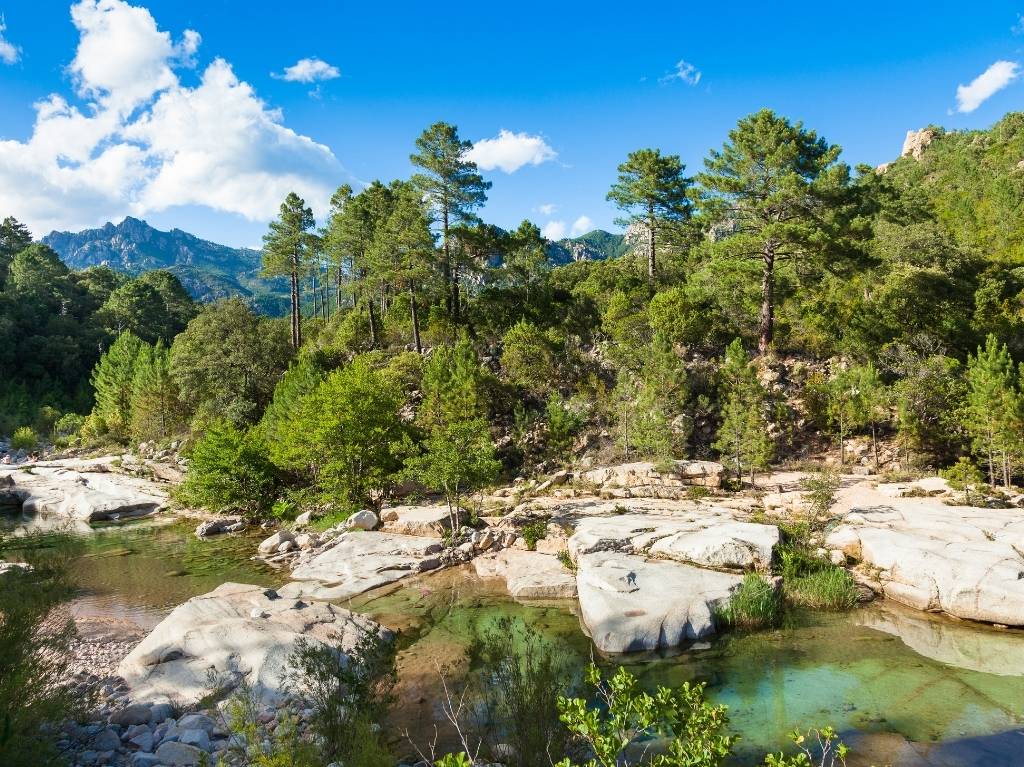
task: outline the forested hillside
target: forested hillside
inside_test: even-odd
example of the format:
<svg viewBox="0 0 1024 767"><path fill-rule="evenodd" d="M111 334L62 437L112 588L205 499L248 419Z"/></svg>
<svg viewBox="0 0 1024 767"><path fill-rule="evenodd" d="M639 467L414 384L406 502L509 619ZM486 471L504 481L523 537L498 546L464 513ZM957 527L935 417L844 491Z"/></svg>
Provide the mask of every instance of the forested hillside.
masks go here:
<svg viewBox="0 0 1024 767"><path fill-rule="evenodd" d="M5 223L2 352L13 375L7 399L61 390L43 403L87 413L89 371L99 350L93 411L76 440L164 439L191 432L194 458L186 491L197 504L265 511L310 503L377 504L406 478L440 491L457 493L495 478L581 460L720 456L741 477L856 437L873 442L868 471L927 465L984 471L991 483L1009 483L1024 467L1024 399L1018 366L1024 359L1024 254L1020 251L1024 114L1010 114L988 132L930 132L920 151L877 169L844 164L841 149L808 127L765 110L742 119L698 170L652 148L625 157L608 194L634 233L628 240L596 231L580 239L605 257L576 258L562 242L553 247L529 221L509 233L478 217L489 190L453 125L435 123L414 143L413 178L338 189L321 230L303 200L290 194L265 238L260 274L290 285L289 320L262 319L241 301L229 300L196 311L174 278L155 271L130 281L101 266L70 273L45 245L32 245L13 221ZM8 409L7 428L42 422L21 406ZM132 401L148 390L146 419L134 417ZM148 385L138 383L137 359L150 369L161 360ZM138 310L141 292L159 311Z"/></svg>

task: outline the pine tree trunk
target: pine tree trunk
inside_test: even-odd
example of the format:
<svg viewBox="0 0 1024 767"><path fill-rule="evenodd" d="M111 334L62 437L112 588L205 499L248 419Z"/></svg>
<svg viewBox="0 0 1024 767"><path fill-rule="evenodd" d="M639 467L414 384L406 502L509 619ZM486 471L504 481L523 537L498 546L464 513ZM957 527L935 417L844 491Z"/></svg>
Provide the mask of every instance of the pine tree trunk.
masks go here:
<svg viewBox="0 0 1024 767"><path fill-rule="evenodd" d="M1002 452L1003 484L1004 488L1010 488L1010 479L1009 456L1005 448Z"/></svg>
<svg viewBox="0 0 1024 767"><path fill-rule="evenodd" d="M994 488L996 483L995 481L993 449L993 438L991 429L989 430L988 449L988 461L990 480L990 487Z"/></svg>
<svg viewBox="0 0 1024 767"><path fill-rule="evenodd" d="M291 339L293 348L298 350L301 343L301 332L299 312L300 308L298 279L297 268L297 259L293 259L293 267L291 275Z"/></svg>
<svg viewBox="0 0 1024 767"><path fill-rule="evenodd" d="M342 308L342 293L343 271L342 266L339 264L337 272L336 299L336 309L340 312Z"/></svg>
<svg viewBox="0 0 1024 767"><path fill-rule="evenodd" d="M311 276L313 305L312 317L316 318L319 316L318 311L318 292L316 275L314 272Z"/></svg>
<svg viewBox="0 0 1024 767"><path fill-rule="evenodd" d="M422 354L422 349L418 316L416 295L414 287L411 282L409 286L411 319L413 331L415 349L418 354Z"/></svg>
<svg viewBox="0 0 1024 767"><path fill-rule="evenodd" d="M442 210L443 244L443 275L445 283L446 303L446 309L451 317L453 310L452 277L452 267L450 250L449 229L449 212L446 200Z"/></svg>
<svg viewBox="0 0 1024 767"><path fill-rule="evenodd" d="M370 339L371 348L377 347L378 343L378 331L374 308L374 302L371 297L367 302L368 312L369 313Z"/></svg>
<svg viewBox="0 0 1024 767"><path fill-rule="evenodd" d="M759 334L759 353L763 355L769 351L773 340L774 330L774 282L775 242L770 242L765 245L762 255L763 266L762 283L762 297L760 313Z"/></svg>
<svg viewBox="0 0 1024 767"><path fill-rule="evenodd" d="M656 272L656 257L655 234L655 221L653 205L648 205L648 262L647 267L649 283L653 284Z"/></svg>

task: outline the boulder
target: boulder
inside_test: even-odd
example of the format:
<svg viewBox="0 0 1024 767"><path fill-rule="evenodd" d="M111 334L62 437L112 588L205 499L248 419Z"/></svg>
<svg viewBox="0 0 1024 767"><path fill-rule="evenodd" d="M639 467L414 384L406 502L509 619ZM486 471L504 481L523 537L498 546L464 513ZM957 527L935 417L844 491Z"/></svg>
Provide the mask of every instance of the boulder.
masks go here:
<svg viewBox="0 0 1024 767"><path fill-rule="evenodd" d="M174 741L166 741L158 747L155 755L160 764L170 767L196 767L204 757L205 752L194 746Z"/></svg>
<svg viewBox="0 0 1024 767"><path fill-rule="evenodd" d="M712 571L677 563L649 561L639 556L610 552L581 555L577 561L577 586L582 620L595 644L601 651L617 653L674 648L686 642L706 638L715 631L714 608L728 599L741 582L741 576Z"/></svg>
<svg viewBox="0 0 1024 767"><path fill-rule="evenodd" d="M143 725L150 722L152 713L149 705L138 703L130 705L110 715L109 723L125 727L136 725Z"/></svg>
<svg viewBox="0 0 1024 767"><path fill-rule="evenodd" d="M442 549L441 539L376 532L352 531L342 534L330 547L300 561L292 573L293 582L281 588L280 593L289 597L308 596L320 599L344 599L395 581L414 573L440 566L440 561L436 556Z"/></svg>
<svg viewBox="0 0 1024 767"><path fill-rule="evenodd" d="M669 469L662 471L650 462L636 462L589 470L581 474L584 480L605 488L624 488L631 489L654 488L679 488L687 486L720 487L724 468L720 463L708 461L674 461Z"/></svg>
<svg viewBox="0 0 1024 767"><path fill-rule="evenodd" d="M258 550L260 554L268 555L278 551L283 544L294 541L294 534L287 530L279 530L259 544Z"/></svg>
<svg viewBox="0 0 1024 767"><path fill-rule="evenodd" d="M993 510L949 506L930 498L887 498L887 489L881 487L876 493L879 505L850 507L827 537L825 547L873 568L884 596L919 610L940 611L958 618L1024 627L1024 511L1017 509Z"/></svg>
<svg viewBox="0 0 1024 767"><path fill-rule="evenodd" d="M409 536L442 537L452 530L452 519L447 505L429 505L427 506L404 506L392 507L382 510L380 517L383 532ZM468 517L461 508L456 514L456 528L461 526Z"/></svg>
<svg viewBox="0 0 1024 767"><path fill-rule="evenodd" d="M522 551L514 549L505 549L498 552L477 557L472 561L477 574L482 577L499 577L504 579L509 594L516 599L573 599L576 595L576 580L574 574L568 570L553 556L532 551Z"/></svg>
<svg viewBox="0 0 1024 767"><path fill-rule="evenodd" d="M380 522L377 516L372 510L361 510L351 515L346 521L346 527L350 529L358 529L368 531L375 529Z"/></svg>
<svg viewBox="0 0 1024 767"><path fill-rule="evenodd" d="M210 671L228 686L245 678L262 699L272 701L280 700L282 685L288 673L288 659L299 639L330 644L348 653L365 635L380 632L380 627L371 620L330 604L283 598L272 590L252 585L225 583L210 593L192 598L172 611L119 665L118 672L130 687L132 699L138 701L195 701L210 691ZM196 719L191 729L204 729L202 720ZM253 610L259 610L265 617L252 618Z"/></svg>

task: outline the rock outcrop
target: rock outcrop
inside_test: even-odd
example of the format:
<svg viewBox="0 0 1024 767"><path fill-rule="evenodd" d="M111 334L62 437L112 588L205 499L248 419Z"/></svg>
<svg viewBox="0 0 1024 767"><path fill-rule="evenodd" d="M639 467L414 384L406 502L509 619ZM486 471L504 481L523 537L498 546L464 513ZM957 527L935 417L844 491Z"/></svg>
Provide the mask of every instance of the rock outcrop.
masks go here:
<svg viewBox="0 0 1024 767"><path fill-rule="evenodd" d="M149 480L110 472L107 464L84 462L54 462L49 464L32 466L30 472L24 469L2 470L2 476L9 478L2 492L6 504L20 504L23 513L33 515L50 515L83 522L129 519L154 513L166 506L166 494L162 486Z"/></svg>
<svg viewBox="0 0 1024 767"><path fill-rule="evenodd" d="M395 581L414 573L435 569L442 564L438 555L442 549L442 541L437 538L364 531L352 531L341 535L325 548L302 555L292 574L293 582L279 589L281 596L326 599L344 599Z"/></svg>
<svg viewBox="0 0 1024 767"><path fill-rule="evenodd" d="M262 699L272 700L283 694L282 686L288 671L288 659L300 638L313 642L323 642L349 653L364 636L382 631L372 620L331 604L283 598L272 590L252 585L225 583L210 593L192 598L172 611L120 664L117 672L129 684L133 701L166 700L192 702L210 692L210 672L222 683L236 684L244 677Z"/></svg>
<svg viewBox="0 0 1024 767"><path fill-rule="evenodd" d="M582 555L578 560L577 586L582 619L595 644L601 651L614 653L655 650L674 647L706 637L715 631L714 607L728 599L741 581L741 576L707 570L673 562L655 562L633 555L609 552Z"/></svg>
<svg viewBox="0 0 1024 767"><path fill-rule="evenodd" d="M446 505L426 505L424 506L401 506L386 508L381 511L380 518L383 532L409 536L440 537L451 531L452 525L451 515ZM467 515L460 509L456 514L456 525L462 525Z"/></svg>
<svg viewBox="0 0 1024 767"><path fill-rule="evenodd" d="M862 490L858 497L876 501L873 505L855 505L843 513L838 524L827 537L826 546L867 567L886 597L919 610L944 612L958 618L1017 626L1024 625L1024 511L1017 509L984 509L950 506L932 498L902 498L894 503L881 491Z"/></svg>
<svg viewBox="0 0 1024 767"><path fill-rule="evenodd" d="M640 514L634 513L581 519L568 543L573 558L600 551L617 551L636 554L644 554L715 569L767 569L770 565L774 548L780 540L777 527L736 520L729 510L710 507L672 515Z"/></svg>
<svg viewBox="0 0 1024 767"><path fill-rule="evenodd" d="M504 579L509 594L515 599L571 599L576 597L577 591L575 574L570 571L554 556L534 551L525 551L514 549L505 549L495 553L479 556L473 560L476 573L482 577L499 577Z"/></svg>
<svg viewBox="0 0 1024 767"><path fill-rule="evenodd" d="M645 494L657 495L659 490L697 486L712 488L720 487L725 468L720 463L709 461L674 461L670 470L660 472L652 462L637 462L595 469L585 472L580 475L584 481L606 488L619 488L628 489L634 494L640 495Z"/></svg>
<svg viewBox="0 0 1024 767"><path fill-rule="evenodd" d="M901 157L911 156L916 160L920 160L926 147L931 144L936 136L936 131L932 128L926 128L919 130L908 130L901 152Z"/></svg>

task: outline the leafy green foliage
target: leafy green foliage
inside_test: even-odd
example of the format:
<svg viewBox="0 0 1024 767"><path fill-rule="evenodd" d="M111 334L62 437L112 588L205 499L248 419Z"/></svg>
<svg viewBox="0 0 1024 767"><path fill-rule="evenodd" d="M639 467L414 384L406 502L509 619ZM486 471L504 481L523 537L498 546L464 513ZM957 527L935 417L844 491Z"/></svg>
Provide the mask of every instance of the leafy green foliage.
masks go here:
<svg viewBox="0 0 1024 767"><path fill-rule="evenodd" d="M10 446L11 450L16 450L31 451L35 450L39 442L38 437L34 429L29 426L23 426L16 429L11 436L10 441Z"/></svg>
<svg viewBox="0 0 1024 767"><path fill-rule="evenodd" d="M97 415L103 418L109 430L119 436L127 436L131 422L131 406L136 370L136 363L144 347L144 342L129 331L124 331L100 358L91 378L96 400L95 411Z"/></svg>
<svg viewBox="0 0 1024 767"><path fill-rule="evenodd" d="M138 442L165 439L181 432L187 425L186 413L179 399L177 386L170 372L170 353L161 340L153 347L143 346L136 359L130 401L130 421L132 438Z"/></svg>
<svg viewBox="0 0 1024 767"><path fill-rule="evenodd" d="M719 767L731 753L737 736L722 733L729 723L726 708L709 704L704 700L704 685L685 683L677 690L661 687L652 695L641 690L636 679L621 666L609 680L603 680L596 666L589 666L586 679L603 703L602 709L590 708L584 698L559 698L559 706L562 720L571 732L588 745L594 757L582 763L582 767L617 767L622 750L642 736L658 734L669 738L666 752L650 755L648 763L656 767ZM574 763L568 758L558 763L557 767L573 767Z"/></svg>
<svg viewBox="0 0 1024 767"><path fill-rule="evenodd" d="M357 357L348 365L331 373L314 389L300 399L290 424L280 432L280 442L274 446L274 460L280 468L306 472L315 487L327 499L336 500L350 509L365 505L379 506L387 495L412 448L410 429L398 415L404 397L393 379L372 367L365 357Z"/></svg>
<svg viewBox="0 0 1024 767"><path fill-rule="evenodd" d="M209 508L218 511L237 511L251 517L258 517L266 513L272 504L277 483L276 470L267 457L267 445L256 430L244 431L227 421L214 421L207 425L205 432L196 442L191 451L189 468L184 481L176 490L175 497L183 504Z"/></svg>
<svg viewBox="0 0 1024 767"><path fill-rule="evenodd" d="M543 519L539 519L527 523L520 528L520 534L523 538L529 550L535 550L537 542L546 537L548 522Z"/></svg>

